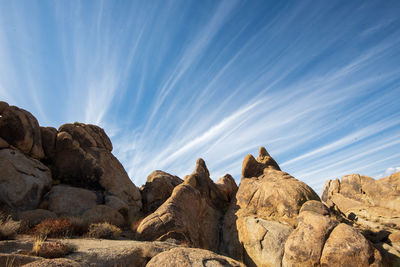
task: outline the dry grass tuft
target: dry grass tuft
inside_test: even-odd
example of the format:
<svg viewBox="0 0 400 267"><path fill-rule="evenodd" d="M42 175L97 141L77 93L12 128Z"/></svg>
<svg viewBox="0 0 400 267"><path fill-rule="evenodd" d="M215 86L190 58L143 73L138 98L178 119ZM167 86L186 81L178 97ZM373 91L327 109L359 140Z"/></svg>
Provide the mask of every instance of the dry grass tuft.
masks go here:
<svg viewBox="0 0 400 267"><path fill-rule="evenodd" d="M48 237L70 237L73 231L72 223L68 220L64 218L64 219L59 218L57 219L47 219L43 221L34 227L34 234L40 238L46 239Z"/></svg>
<svg viewBox="0 0 400 267"><path fill-rule="evenodd" d="M113 225L108 223L98 223L94 224L91 224L89 227L88 237L110 239L114 239L118 238L121 234L121 229L116 226Z"/></svg>
<svg viewBox="0 0 400 267"><path fill-rule="evenodd" d="M15 238L16 235L21 226L21 222L12 220L11 216L7 215L3 213L0 213L0 240L6 240Z"/></svg>
<svg viewBox="0 0 400 267"><path fill-rule="evenodd" d="M36 239L31 252L32 255L47 258L58 258L63 257L75 251L76 251L76 247L71 244L58 241L45 241L45 239L41 237L40 237Z"/></svg>

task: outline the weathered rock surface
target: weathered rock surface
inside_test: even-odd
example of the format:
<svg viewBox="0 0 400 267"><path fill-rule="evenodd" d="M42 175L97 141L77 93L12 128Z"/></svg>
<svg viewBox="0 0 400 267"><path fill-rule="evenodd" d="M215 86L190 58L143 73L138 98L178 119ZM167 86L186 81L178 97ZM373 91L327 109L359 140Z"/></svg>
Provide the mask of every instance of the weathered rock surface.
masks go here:
<svg viewBox="0 0 400 267"><path fill-rule="evenodd" d="M56 258L58 259L43 259L36 261L23 265L25 267L81 267L83 266L79 263L75 261L68 259L60 258Z"/></svg>
<svg viewBox="0 0 400 267"><path fill-rule="evenodd" d="M111 154L112 144L104 130L97 126L78 123L73 124L64 124L59 128L56 141L56 151L55 155L52 159L55 179L57 179L64 183L79 187L96 190L102 190L109 194L117 197L129 205L129 212L133 214L139 211L142 207L141 196L138 188L132 183L123 167L117 159Z"/></svg>
<svg viewBox="0 0 400 267"><path fill-rule="evenodd" d="M338 223L329 218L313 212L307 211L303 211L298 218L298 224L296 228L289 236L285 244L285 252L282 263L283 266L318 266L320 261L321 254L326 240L333 229Z"/></svg>
<svg viewBox="0 0 400 267"><path fill-rule="evenodd" d="M231 175L227 174L226 175L222 177L217 181L216 185L222 194L224 199L226 202L230 202L236 194L238 188L236 183L234 179Z"/></svg>
<svg viewBox="0 0 400 267"><path fill-rule="evenodd" d="M40 129L42 140L42 146L44 151L45 157L50 159L55 157L56 151L57 130L56 128L50 127L40 127Z"/></svg>
<svg viewBox="0 0 400 267"><path fill-rule="evenodd" d="M24 153L36 159L42 159L44 156L44 152L42 147L42 143L39 125L37 120L32 114L27 111L14 106L9 106L6 102L1 102L0 115L0 137L6 141L9 144L17 148Z"/></svg>
<svg viewBox="0 0 400 267"><path fill-rule="evenodd" d="M251 154L246 155L246 156L243 162L242 169L242 178L246 178L257 177L263 174L264 169L270 168L273 169L281 171L279 166L276 162L269 154L264 147L260 147L259 151L259 155L256 160Z"/></svg>
<svg viewBox="0 0 400 267"><path fill-rule="evenodd" d="M54 219L58 216L55 213L48 210L42 209L36 209L34 210L30 210L18 213L18 219L20 220L26 225L30 227L40 223L42 221L48 219Z"/></svg>
<svg viewBox="0 0 400 267"><path fill-rule="evenodd" d="M252 162L252 155L247 155L244 160L242 172L243 176L238 190L236 196L233 200L224 219L223 236L223 251L236 259L244 261L247 266L280 266L284 250L283 249L286 239L296 224L296 219L301 208L304 203L309 200L319 200L318 195L309 187L304 183L281 171L274 160L266 153L265 148L260 148L260 154L257 163ZM253 229L258 229L254 233Z"/></svg>
<svg viewBox="0 0 400 267"><path fill-rule="evenodd" d="M43 193L50 187L52 182L50 170L38 160L32 159L26 156L18 150L9 148L0 150L0 202L7 204L10 208L18 210L25 210L37 208Z"/></svg>
<svg viewBox="0 0 400 267"><path fill-rule="evenodd" d="M96 206L97 202L97 197L95 193L89 190L81 188L73 187L65 185L58 185L53 187L47 194L45 202L47 202L47 209L55 213L59 216L75 216L80 215L84 212Z"/></svg>
<svg viewBox="0 0 400 267"><path fill-rule="evenodd" d="M122 226L125 222L125 220L123 216L116 210L108 206L104 205L98 205L83 213L82 218L84 218L89 224L91 223L108 222L114 225L118 226Z"/></svg>
<svg viewBox="0 0 400 267"><path fill-rule="evenodd" d="M146 184L141 187L141 191L143 206L143 211L147 214L153 212L165 202L170 196L172 192L175 187L184 181L178 177L159 170L155 170L147 178Z"/></svg>
<svg viewBox="0 0 400 267"><path fill-rule="evenodd" d="M320 261L321 266L351 266L355 267L360 266L381 266L381 257L379 252L365 239L363 235L351 227L345 224L339 224L331 233L325 244Z"/></svg>
<svg viewBox="0 0 400 267"><path fill-rule="evenodd" d="M171 195L156 211L145 218L138 227L137 232L142 239L147 240L166 240L170 238L191 244L192 246L217 251L219 243L219 224L222 217L222 209L225 205L222 194L212 180L210 179L208 170L203 160L198 159L195 170L191 175L186 176L183 183L175 187Z"/></svg>
<svg viewBox="0 0 400 267"><path fill-rule="evenodd" d="M379 248L389 265L400 262L400 258L395 255L400 255L400 240L396 241L391 241L387 238L391 235L400 235L400 171L388 177L377 180L369 177L356 174L343 176L340 182L340 179L326 181L323 191L322 198L330 208L344 214L347 218L353 222L355 227L364 233L365 236ZM389 255L388 250L392 251Z"/></svg>
<svg viewBox="0 0 400 267"><path fill-rule="evenodd" d="M105 196L105 205L116 210L120 213L125 217L127 217L128 216L129 206L123 201L117 197L110 195L109 196Z"/></svg>
<svg viewBox="0 0 400 267"><path fill-rule="evenodd" d="M216 254L210 251L205 250L196 248L184 248L180 247L178 248L174 248L165 252L160 253L151 259L146 266L149 267L154 267L185 266L202 267L206 266L225 267L235 266L240 267L244 266L243 264L230 258Z"/></svg>
<svg viewBox="0 0 400 267"><path fill-rule="evenodd" d="M0 266L11 267L17 267L22 266L29 263L43 259L40 257L31 256L15 254L0 253Z"/></svg>

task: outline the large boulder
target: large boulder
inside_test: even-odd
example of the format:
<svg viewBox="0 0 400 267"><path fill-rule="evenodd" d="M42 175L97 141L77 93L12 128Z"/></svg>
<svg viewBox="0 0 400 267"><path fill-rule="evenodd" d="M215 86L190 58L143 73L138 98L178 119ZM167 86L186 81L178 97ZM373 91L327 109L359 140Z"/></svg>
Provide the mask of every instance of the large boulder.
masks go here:
<svg viewBox="0 0 400 267"><path fill-rule="evenodd" d="M201 267L205 266L224 267L231 267L235 266L240 267L244 266L243 264L228 257L216 254L210 251L205 250L196 248L185 248L179 247L160 253L151 259L146 266L149 267L158 267L181 266L190 266Z"/></svg>
<svg viewBox="0 0 400 267"><path fill-rule="evenodd" d="M73 187L65 185L57 185L52 188L46 196L44 202L43 206L49 210L55 213L59 216L76 216L80 215L84 212L96 206L98 201L97 195L93 192L89 190L81 188Z"/></svg>
<svg viewBox="0 0 400 267"><path fill-rule="evenodd" d="M320 261L321 254L325 243L330 233L337 224L337 222L329 218L313 212L307 211L303 211L298 218L298 224L296 228L289 236L285 244L285 252L282 263L283 266L294 266L298 265L303 266L318 266Z"/></svg>
<svg viewBox="0 0 400 267"><path fill-rule="evenodd" d="M13 146L17 148L25 154L37 159L42 159L44 156L44 152L42 147L42 143L40 129L37 119L32 114L27 111L14 106L10 106L4 102L0 102L0 137Z"/></svg>
<svg viewBox="0 0 400 267"><path fill-rule="evenodd" d="M193 246L210 250L217 251L219 244L219 225L223 214L222 209L226 204L222 194L212 180L210 179L208 170L203 160L198 159L195 170L191 175L186 176L183 183L175 187L171 195L155 212L144 218L138 227L137 232L140 238L147 240L163 240L174 239L183 242L188 243Z"/></svg>
<svg viewBox="0 0 400 267"><path fill-rule="evenodd" d="M153 212L167 200L170 196L172 192L175 187L184 181L178 177L162 171L156 170L151 173L147 178L146 184L141 187L141 191L143 206L143 211L147 214Z"/></svg>
<svg viewBox="0 0 400 267"><path fill-rule="evenodd" d="M25 211L18 213L18 217L20 221L21 220L23 224L29 227L31 227L38 224L44 220L49 219L54 219L58 217L55 213L48 210L42 209L34 209L36 210L31 210Z"/></svg>
<svg viewBox="0 0 400 267"><path fill-rule="evenodd" d="M350 266L354 267L363 266L382 266L381 263L382 259L380 254L364 237L364 236L350 226L345 224L340 224L334 228L326 242L323 249L320 261L321 266Z"/></svg>
<svg viewBox="0 0 400 267"><path fill-rule="evenodd" d="M50 170L39 161L26 156L18 150L8 148L0 150L0 201L6 204L10 208L22 211L37 208L44 192L50 188L52 182Z"/></svg>
<svg viewBox="0 0 400 267"><path fill-rule="evenodd" d="M125 220L123 216L116 210L108 206L104 205L98 205L90 209L83 213L82 218L84 218L87 223L90 224L92 223L107 222L114 225L118 226L122 226L125 222Z"/></svg>
<svg viewBox="0 0 400 267"><path fill-rule="evenodd" d="M103 191L109 195L114 195L126 203L129 207L130 214L133 215L139 211L142 207L141 196L139 190L130 179L122 165L111 153L112 147L111 141L105 133L104 130L97 126L88 124L76 123L72 124L64 124L59 128L56 139L56 148L55 155L50 159L52 163L54 171L54 178L66 184L93 190Z"/></svg>
<svg viewBox="0 0 400 267"><path fill-rule="evenodd" d="M400 262L400 240L389 240L389 235L400 235L400 172L378 180L369 177L356 174L343 176L341 180L337 179L327 181L324 187L322 195L322 200L326 202L329 207L336 212L343 214L372 242L381 250L382 254L389 265L393 265L397 262Z"/></svg>

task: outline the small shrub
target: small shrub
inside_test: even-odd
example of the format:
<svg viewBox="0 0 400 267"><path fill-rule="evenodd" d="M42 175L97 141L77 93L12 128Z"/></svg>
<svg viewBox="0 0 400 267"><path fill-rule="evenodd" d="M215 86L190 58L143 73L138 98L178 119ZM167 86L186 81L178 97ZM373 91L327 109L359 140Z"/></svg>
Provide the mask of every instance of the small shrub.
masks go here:
<svg viewBox="0 0 400 267"><path fill-rule="evenodd" d="M21 226L21 222L12 220L11 216L8 216L3 213L0 213L0 240L4 240L11 239L15 238L16 235Z"/></svg>
<svg viewBox="0 0 400 267"><path fill-rule="evenodd" d="M47 258L59 258L69 254L75 251L76 251L76 247L73 245L68 243L64 243L59 241L50 241L52 242L47 241L46 242L44 238L38 237L40 238L36 239L32 249L32 255Z"/></svg>
<svg viewBox="0 0 400 267"><path fill-rule="evenodd" d="M89 226L89 230L88 235L90 237L96 238L115 239L119 237L122 231L118 227L108 223L95 223L97 224L92 224Z"/></svg>
<svg viewBox="0 0 400 267"><path fill-rule="evenodd" d="M64 218L64 219L59 218L57 219L47 219L35 226L34 230L34 234L38 236L39 237L46 239L48 237L67 237L71 235L72 233L72 225L70 221Z"/></svg>

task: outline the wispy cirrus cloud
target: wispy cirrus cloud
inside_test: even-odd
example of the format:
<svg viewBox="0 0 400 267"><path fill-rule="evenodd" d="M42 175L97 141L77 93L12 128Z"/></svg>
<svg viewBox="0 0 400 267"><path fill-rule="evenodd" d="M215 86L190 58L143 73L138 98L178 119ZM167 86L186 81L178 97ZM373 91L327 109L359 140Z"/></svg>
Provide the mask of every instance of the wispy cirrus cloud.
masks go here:
<svg viewBox="0 0 400 267"><path fill-rule="evenodd" d="M287 4L281 3L226 1L213 2L181 1L144 2L76 1L60 2L44 1L39 5L14 1L6 5L0 2L0 98L32 111L42 124L57 126L64 122L80 121L98 124L111 136L116 156L120 159L134 182L140 186L152 170L161 169L182 176L191 172L198 157L204 157L214 179L230 172L239 183L242 161L246 153L256 154L259 146L264 145L285 171L306 182L319 192L325 180L356 172L377 177L399 163L400 110L398 106L399 90L400 25L398 4L365 3L361 8L357 2L340 5L333 3L320 4L310 1Z"/></svg>

